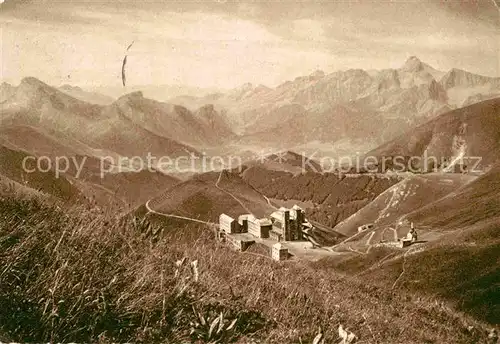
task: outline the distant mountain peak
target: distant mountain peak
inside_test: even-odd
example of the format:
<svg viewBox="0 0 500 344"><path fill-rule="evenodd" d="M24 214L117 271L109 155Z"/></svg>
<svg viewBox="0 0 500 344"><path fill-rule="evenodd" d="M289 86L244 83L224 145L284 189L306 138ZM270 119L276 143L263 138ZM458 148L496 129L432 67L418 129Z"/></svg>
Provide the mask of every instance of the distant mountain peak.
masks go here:
<svg viewBox="0 0 500 344"><path fill-rule="evenodd" d="M133 91L135 92L128 93L120 97L119 100L131 100L144 98L143 93L142 91Z"/></svg>
<svg viewBox="0 0 500 344"><path fill-rule="evenodd" d="M210 113L215 111L215 108L213 104L205 104L204 106L200 107L198 111L205 113Z"/></svg>
<svg viewBox="0 0 500 344"><path fill-rule="evenodd" d="M402 69L406 71L413 72L419 71L423 69L425 67L424 66L421 60L415 56L410 56L406 61Z"/></svg>
<svg viewBox="0 0 500 344"><path fill-rule="evenodd" d="M494 78L476 74L460 69L456 68L452 68L441 78L440 82L446 89L459 86L462 87L473 87L482 85L489 84L496 87L500 86L500 78Z"/></svg>
<svg viewBox="0 0 500 344"><path fill-rule="evenodd" d="M272 89L262 84L259 84L255 89L256 92L267 91L271 90Z"/></svg>
<svg viewBox="0 0 500 344"><path fill-rule="evenodd" d="M249 82L248 82L246 83L245 83L238 88L238 90L245 91L249 91L253 89L253 84Z"/></svg>
<svg viewBox="0 0 500 344"><path fill-rule="evenodd" d="M74 90L78 91L82 91L84 90L80 87L78 86L74 86L67 84L65 84L60 87L61 90L71 91Z"/></svg>
<svg viewBox="0 0 500 344"><path fill-rule="evenodd" d="M34 77L26 77L22 79L20 85L40 86L48 87L50 86L46 84L40 80Z"/></svg>

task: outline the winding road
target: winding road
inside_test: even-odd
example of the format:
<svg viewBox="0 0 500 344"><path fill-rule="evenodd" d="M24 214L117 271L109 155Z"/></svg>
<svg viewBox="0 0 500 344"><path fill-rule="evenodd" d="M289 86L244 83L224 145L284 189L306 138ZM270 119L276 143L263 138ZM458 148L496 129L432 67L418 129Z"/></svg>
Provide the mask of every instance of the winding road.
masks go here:
<svg viewBox="0 0 500 344"><path fill-rule="evenodd" d="M161 213L161 212L156 211L150 207L149 202L150 204L151 199L146 202L145 206L148 211L148 213L152 213L158 215L166 217L174 218L191 221L209 225L214 225L218 226L218 224L211 222L204 221L188 217L181 216L172 214Z"/></svg>
<svg viewBox="0 0 500 344"><path fill-rule="evenodd" d="M151 199L146 202L145 206L148 212L154 214L166 217L173 218L190 221L209 225L216 226L220 226L216 223L210 222L188 217L167 213L162 213L155 210L151 208L150 203L153 200ZM229 192L223 189L219 185L224 169L220 173L215 185L216 188L224 192L230 196L234 199L249 213L251 212L244 204L244 203L235 196Z"/></svg>
<svg viewBox="0 0 500 344"><path fill-rule="evenodd" d="M246 207L244 203L231 193L229 191L222 189L219 185L222 175L222 173L226 170L222 169L220 173L218 178L215 184L215 187L230 196L241 205L246 212L251 214L252 212Z"/></svg>

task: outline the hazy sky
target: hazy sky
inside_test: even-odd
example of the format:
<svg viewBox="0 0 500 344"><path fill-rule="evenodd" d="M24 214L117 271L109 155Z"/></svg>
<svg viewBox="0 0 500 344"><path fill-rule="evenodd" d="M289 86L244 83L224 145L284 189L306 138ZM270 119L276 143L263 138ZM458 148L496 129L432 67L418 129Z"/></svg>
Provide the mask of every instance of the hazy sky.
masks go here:
<svg viewBox="0 0 500 344"><path fill-rule="evenodd" d="M134 39L135 43L129 52L127 72L129 85L154 84L184 84L193 86L225 88L235 87L247 82L272 86L319 69L327 73L352 68L375 69L400 67L409 56L414 55L438 69L446 70L455 67L490 76L500 76L499 45L499 14L492 1L457 0L401 1L310 1L306 0L236 1L225 0L137 1L6 0L0 7L1 43L1 80L16 84L24 76L34 76L56 86L66 83L84 86L121 86L121 63L127 47Z"/></svg>

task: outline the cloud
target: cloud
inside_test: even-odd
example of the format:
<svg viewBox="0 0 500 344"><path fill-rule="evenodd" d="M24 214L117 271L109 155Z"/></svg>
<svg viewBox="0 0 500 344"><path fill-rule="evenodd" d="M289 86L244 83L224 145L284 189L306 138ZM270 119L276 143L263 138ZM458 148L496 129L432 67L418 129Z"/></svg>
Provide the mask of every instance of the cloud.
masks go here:
<svg viewBox="0 0 500 344"><path fill-rule="evenodd" d="M315 41L326 41L327 39L325 36L325 31L323 22L313 20L309 19L300 19L292 21L292 33L294 37L302 40Z"/></svg>
<svg viewBox="0 0 500 344"><path fill-rule="evenodd" d="M129 84L170 83L224 87L233 87L246 82L263 83L272 86L320 68L328 72L340 69L359 68L365 69L399 67L409 55L416 55L430 64L445 70L456 67L484 74L498 75L498 30L486 20L469 20L469 12L463 14L428 1L424 3L331 1L234 2L220 3L214 1L162 2L147 0L141 2L96 0L53 2L6 0L0 12L0 22L3 28L2 76L12 81L28 75L38 76L50 83L63 83L69 73L73 82L81 84L118 84L121 61L126 47L134 39L136 43L129 53L128 78ZM10 3L8 11L2 10Z"/></svg>

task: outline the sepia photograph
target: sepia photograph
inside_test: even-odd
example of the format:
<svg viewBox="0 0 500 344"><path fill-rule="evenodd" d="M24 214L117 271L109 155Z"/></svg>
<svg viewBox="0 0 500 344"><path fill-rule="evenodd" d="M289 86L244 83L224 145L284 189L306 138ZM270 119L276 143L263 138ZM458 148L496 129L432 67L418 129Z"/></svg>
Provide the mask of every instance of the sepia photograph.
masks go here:
<svg viewBox="0 0 500 344"><path fill-rule="evenodd" d="M0 343L323 344L500 344L500 1L491 0L0 0Z"/></svg>

